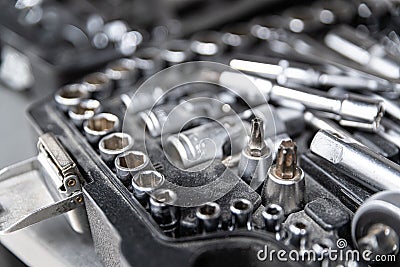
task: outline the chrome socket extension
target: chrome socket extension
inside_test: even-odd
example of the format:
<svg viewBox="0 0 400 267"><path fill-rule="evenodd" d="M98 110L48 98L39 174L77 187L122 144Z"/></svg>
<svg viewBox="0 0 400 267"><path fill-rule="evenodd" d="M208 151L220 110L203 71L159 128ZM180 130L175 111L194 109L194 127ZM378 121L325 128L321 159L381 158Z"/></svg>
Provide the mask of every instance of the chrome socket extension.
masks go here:
<svg viewBox="0 0 400 267"><path fill-rule="evenodd" d="M366 147L353 142L338 134L323 130L321 130L314 136L309 149L314 153L342 169L349 174L360 183L374 191L400 189L400 166L386 158L374 152Z"/></svg>
<svg viewBox="0 0 400 267"><path fill-rule="evenodd" d="M231 151L231 155L237 154L242 150L244 143L243 141L246 137L248 124L240 120L240 118L235 116L230 116L223 118L217 122L211 122L168 137L164 148L166 153L167 158L177 166L181 168L186 169L193 167L202 163L209 163L214 160L223 158L223 147L225 144L230 143Z"/></svg>

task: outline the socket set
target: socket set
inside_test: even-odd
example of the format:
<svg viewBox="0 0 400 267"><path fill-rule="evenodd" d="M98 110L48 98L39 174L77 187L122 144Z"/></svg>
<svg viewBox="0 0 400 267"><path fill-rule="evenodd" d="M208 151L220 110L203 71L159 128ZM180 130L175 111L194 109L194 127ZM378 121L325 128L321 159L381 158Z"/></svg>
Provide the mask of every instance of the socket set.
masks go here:
<svg viewBox="0 0 400 267"><path fill-rule="evenodd" d="M57 90L31 107L27 112L39 135L39 156L0 171L0 232L6 234L63 213L75 231L92 237L97 254L105 266L281 266L399 266L400 224L400 126L399 86L400 82L399 40L397 30L400 6L393 1L350 1L334 0L291 6L273 15L257 15L178 38L173 35L162 41L149 39L128 56L116 59ZM43 190L48 191L51 204L43 200ZM29 196L31 201L10 201ZM27 188L26 183L34 184L43 183ZM332 249L341 256L332 256ZM270 251L280 252L271 256Z"/></svg>

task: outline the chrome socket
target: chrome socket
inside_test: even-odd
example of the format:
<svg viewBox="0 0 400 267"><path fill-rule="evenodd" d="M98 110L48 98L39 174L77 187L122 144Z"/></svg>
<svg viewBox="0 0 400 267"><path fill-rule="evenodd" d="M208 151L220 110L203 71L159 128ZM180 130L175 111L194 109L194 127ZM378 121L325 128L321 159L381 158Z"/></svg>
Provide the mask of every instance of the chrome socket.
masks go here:
<svg viewBox="0 0 400 267"><path fill-rule="evenodd" d="M100 100L105 99L111 96L113 87L112 82L106 74L100 72L96 72L88 75L83 78L83 83L86 87L87 91L90 93L93 98L98 99Z"/></svg>
<svg viewBox="0 0 400 267"><path fill-rule="evenodd" d="M222 29L223 34L221 38L222 42L229 48L231 49L246 48L251 44L251 36L249 35L250 31L250 25L246 23L238 23L236 24L228 25Z"/></svg>
<svg viewBox="0 0 400 267"><path fill-rule="evenodd" d="M250 32L252 36L261 41L269 40L269 41L278 39L281 34L282 34L283 30L281 28L281 24L282 26L284 22L282 16L269 16L267 17L259 18L252 21L251 26Z"/></svg>
<svg viewBox="0 0 400 267"><path fill-rule="evenodd" d="M214 202L209 202L197 208L196 212L196 216L198 221L198 227L201 232L210 232L217 231L218 228L221 215L221 210L220 205Z"/></svg>
<svg viewBox="0 0 400 267"><path fill-rule="evenodd" d="M187 169L203 163L210 163L216 159L223 159L223 147L227 142L231 142L231 153L232 155L240 153L243 147L243 141L247 134L246 124L237 117L236 116L222 118L219 122L211 122L168 137L166 140L165 150L167 158L177 166L184 169Z"/></svg>
<svg viewBox="0 0 400 267"><path fill-rule="evenodd" d="M152 170L144 170L146 171L141 171L134 175L132 179L133 193L138 199L143 199L147 198L147 194L155 190L161 186L164 182L164 176L160 173L156 171Z"/></svg>
<svg viewBox="0 0 400 267"><path fill-rule="evenodd" d="M221 40L221 34L217 32L211 31L203 31L205 32L200 32L195 34L192 36L191 49L194 53L200 56L207 57L211 56L215 56L222 53L224 51L225 47Z"/></svg>
<svg viewBox="0 0 400 267"><path fill-rule="evenodd" d="M276 164L271 166L268 171L267 179L264 184L262 195L262 201L264 206L271 204L277 204L282 207L286 215L299 210L303 208L304 204L305 186L304 173L301 168L297 166L297 148L295 143L291 140L283 140L278 150L278 156L277 154Z"/></svg>
<svg viewBox="0 0 400 267"><path fill-rule="evenodd" d="M252 120L252 126L249 141L247 145L243 149L241 155L240 161L238 167L238 174L245 182L249 184L251 188L256 189L263 183L266 176L267 176L268 170L272 163L272 154L264 138L264 126L263 122L260 118L256 118Z"/></svg>
<svg viewBox="0 0 400 267"><path fill-rule="evenodd" d="M90 99L85 99L80 101L77 105L72 107L68 112L68 114L73 123L78 127L82 127L84 121L85 121L93 117L97 113L101 110L101 105L99 101L98 100Z"/></svg>
<svg viewBox="0 0 400 267"><path fill-rule="evenodd" d="M136 82L137 78L137 70L135 60L126 58L124 58L110 63L107 67L105 71L105 73L108 77L108 78L112 80L114 84L114 89L126 87L132 85Z"/></svg>
<svg viewBox="0 0 400 267"><path fill-rule="evenodd" d="M77 84L69 84L62 87L56 92L54 97L58 107L62 110L64 111L68 111L71 107L78 105L82 100L89 98L89 94L85 85L83 84L75 83Z"/></svg>
<svg viewBox="0 0 400 267"><path fill-rule="evenodd" d="M277 233L281 231L283 220L284 222L285 216L282 207L276 204L271 204L267 206L266 206L264 212L263 210L262 215L264 220L265 226L266 231L273 233Z"/></svg>
<svg viewBox="0 0 400 267"><path fill-rule="evenodd" d="M118 117L113 114L109 113L100 113L87 120L83 122L83 127L87 140L92 144L96 143L104 136L118 129L119 127L119 121Z"/></svg>
<svg viewBox="0 0 400 267"><path fill-rule="evenodd" d="M175 227L179 220L180 216L179 207L173 205L177 198L176 193L169 189L158 189L152 193L150 200L150 208L151 214L155 221L165 230L169 230Z"/></svg>
<svg viewBox="0 0 400 267"><path fill-rule="evenodd" d="M166 43L161 51L160 55L163 60L167 62L170 66L192 60L194 56L192 51L190 49L190 43L187 42L189 41L183 40L171 40Z"/></svg>
<svg viewBox="0 0 400 267"><path fill-rule="evenodd" d="M149 77L160 71L164 68L165 64L165 63L160 56L160 49L150 47L148 48L138 50L135 54L134 59L136 63L136 66L141 73L144 77Z"/></svg>
<svg viewBox="0 0 400 267"><path fill-rule="evenodd" d="M125 133L119 132L115 132L117 133L112 133L105 136L100 140L99 144L99 148L100 154L102 158L107 164L113 164L116 157L116 156L130 149L133 145L134 140L131 136Z"/></svg>
<svg viewBox="0 0 400 267"><path fill-rule="evenodd" d="M301 250L305 249L306 246L308 242L308 236L309 234L308 229L308 225L303 222L299 221L297 222L292 223L294 224L290 224L288 228L289 232L289 241L292 245Z"/></svg>
<svg viewBox="0 0 400 267"><path fill-rule="evenodd" d="M230 209L232 216L232 224L235 229L238 228L246 228L247 230L251 230L252 226L251 219L253 211L253 205L249 200L245 199L237 199L232 202Z"/></svg>
<svg viewBox="0 0 400 267"><path fill-rule="evenodd" d="M150 161L147 155L140 151L130 150L132 151L127 151L117 156L114 163L116 170L118 178L123 182L125 182L132 178L136 173L145 169L149 166Z"/></svg>
<svg viewBox="0 0 400 267"><path fill-rule="evenodd" d="M139 115L143 124L145 125L150 135L156 137L163 134L178 133L186 124L194 119L201 117L204 117L217 119L227 115L232 114L232 110L229 105L214 101L210 102L209 98L198 98L185 101L177 105L175 104L166 104L154 107L153 109L140 112Z"/></svg>

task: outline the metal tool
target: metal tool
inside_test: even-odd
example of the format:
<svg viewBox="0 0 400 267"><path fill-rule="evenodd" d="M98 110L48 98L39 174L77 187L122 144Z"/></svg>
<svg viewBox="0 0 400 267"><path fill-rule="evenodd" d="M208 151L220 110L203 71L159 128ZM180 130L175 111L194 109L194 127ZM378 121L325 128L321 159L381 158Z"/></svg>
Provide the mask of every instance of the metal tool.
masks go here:
<svg viewBox="0 0 400 267"><path fill-rule="evenodd" d="M301 168L297 166L297 146L291 139L282 141L277 153L276 163L269 168L262 192L262 200L264 205L273 204L281 205L286 215L299 210L304 206L305 196L305 186L304 173Z"/></svg>
<svg viewBox="0 0 400 267"><path fill-rule="evenodd" d="M285 31L279 26L283 24L283 20L282 16L276 16L278 15L275 16L269 16L261 18L257 18L250 23L251 27L250 32L252 36L262 41L269 40L269 41L278 39L280 35Z"/></svg>
<svg viewBox="0 0 400 267"><path fill-rule="evenodd" d="M177 197L173 191L169 189L158 189L152 193L150 200L150 208L151 214L154 219L160 226L164 230L171 230L175 227L179 220L180 216L179 208L173 205Z"/></svg>
<svg viewBox="0 0 400 267"><path fill-rule="evenodd" d="M137 51L134 56L134 59L136 63L136 67L140 70L141 75L145 77L149 77L153 75L164 68L165 64L165 63L160 56L160 50L157 48L151 47L147 47L149 48L144 48Z"/></svg>
<svg viewBox="0 0 400 267"><path fill-rule="evenodd" d="M272 163L272 155L271 151L266 142L264 138L264 129L263 122L260 118L256 118L252 120L252 126L251 131L247 145L243 148L238 168L238 173L240 177L254 189L256 189L263 183L265 178Z"/></svg>
<svg viewBox="0 0 400 267"><path fill-rule="evenodd" d="M270 99L285 104L282 100L300 103L306 107L339 115L339 123L347 126L369 128L376 131L379 126L381 118L384 112L382 101L370 99L365 97L361 97L357 95L349 94L339 97L331 97L317 90L308 88L296 89L276 85L265 79L229 72L225 72L220 75L220 83L229 87L242 91L247 91L249 80L262 92L266 99Z"/></svg>
<svg viewBox="0 0 400 267"><path fill-rule="evenodd" d="M380 44L364 33L347 26L342 26L332 30L326 35L324 40L326 45L337 52L359 64L366 67L385 78L394 79L400 79L400 69L398 61L397 61L385 53L384 48L379 45Z"/></svg>
<svg viewBox="0 0 400 267"><path fill-rule="evenodd" d="M115 132L117 133L112 133L105 136L99 141L99 145L98 145L101 157L108 164L113 164L116 157L118 155L128 150L132 147L134 141L132 137L129 135L125 133L119 132Z"/></svg>
<svg viewBox="0 0 400 267"><path fill-rule="evenodd" d="M306 247L308 240L308 235L309 235L306 222L299 221L293 223L289 225L288 229L290 238L289 239L290 244L301 250L302 250Z"/></svg>
<svg viewBox="0 0 400 267"><path fill-rule="evenodd" d="M316 115L311 112L307 111L304 114L304 118L307 124L316 129L321 130L326 130L341 136L351 142L356 143L362 146L365 146L357 140L348 132L333 122L328 119L323 118Z"/></svg>
<svg viewBox="0 0 400 267"><path fill-rule="evenodd" d="M136 83L138 72L135 60L126 58L122 59L120 59L116 61L109 63L106 68L105 73L113 82L114 86L114 89L124 87L131 85L133 85L135 81Z"/></svg>
<svg viewBox="0 0 400 267"><path fill-rule="evenodd" d="M281 231L282 224L285 218L284 212L281 206L280 206L276 204L269 204L262 213L263 219L264 219L265 227L266 231L274 233L277 233Z"/></svg>
<svg viewBox="0 0 400 267"><path fill-rule="evenodd" d="M230 115L234 112L229 105L216 99L211 99L207 97L200 97L202 96L184 100L180 104L168 103L164 105L157 106L151 109L139 113L139 116L142 120L142 122L146 127L151 136L156 137L165 134L177 133L186 125L192 122L196 119L202 118L217 119L225 116Z"/></svg>
<svg viewBox="0 0 400 267"><path fill-rule="evenodd" d="M220 33L212 31L206 31L202 32L199 32L193 35L191 39L191 50L196 54L202 57L207 57L214 56L220 54L224 51L225 47L225 46L222 42Z"/></svg>
<svg viewBox="0 0 400 267"><path fill-rule="evenodd" d="M109 77L105 74L100 72L96 72L88 75L83 78L83 82L82 83L87 87L85 87L87 91L92 95L90 96L94 98L100 100L105 99L111 96L113 87L112 82Z"/></svg>
<svg viewBox="0 0 400 267"><path fill-rule="evenodd" d="M232 203L230 207L230 210L232 214L232 224L235 229L238 228L244 228L248 230L252 230L251 218L253 210L253 205L249 200L245 199L237 199L232 202Z"/></svg>
<svg viewBox="0 0 400 267"><path fill-rule="evenodd" d="M229 116L223 118L218 121L208 123L168 137L164 146L167 158L179 167L186 169L201 164L201 163L208 164L217 159L222 159L224 155L223 146L229 144L229 145L231 151L225 151L232 155L240 153L244 145L244 141L247 135L247 131L246 128L249 127L248 123L243 121L238 116Z"/></svg>
<svg viewBox="0 0 400 267"><path fill-rule="evenodd" d="M80 101L77 105L70 108L68 112L68 116L77 127L82 127L84 121L85 121L93 117L97 113L102 110L101 109L101 105L99 101L98 100L90 99L85 99Z"/></svg>
<svg viewBox="0 0 400 267"><path fill-rule="evenodd" d="M163 45L160 53L160 57L170 66L188 61L192 60L194 56L194 55L190 48L190 44L187 40L179 39L174 39L168 41Z"/></svg>
<svg viewBox="0 0 400 267"><path fill-rule="evenodd" d="M158 188L163 184L165 179L163 175L160 173L156 171L152 170L146 170L139 172L133 176L132 180L133 192L134 196L139 199L144 199L148 197L148 193L154 191Z"/></svg>
<svg viewBox="0 0 400 267"><path fill-rule="evenodd" d="M282 15L284 22L283 26L287 29L291 31L296 33L307 32L313 31L323 26L320 21L319 18L318 10L312 6L295 6L297 7L292 7L285 11Z"/></svg>
<svg viewBox="0 0 400 267"><path fill-rule="evenodd" d="M101 138L107 134L117 130L119 127L119 121L118 117L113 114L109 113L100 113L87 120L83 124L83 128L87 139L90 143L94 144L98 142Z"/></svg>
<svg viewBox="0 0 400 267"><path fill-rule="evenodd" d="M351 89L367 89L373 91L377 91L382 90L382 87L388 87L388 85L380 83L376 80L365 77L344 75L345 74L329 74L317 69L317 68L309 65L281 59L267 58L263 58L263 62L257 62L240 59L234 59L230 61L230 66L241 71L252 73L270 79L274 79L279 84L285 86L296 84L315 87L328 86L336 86Z"/></svg>
<svg viewBox="0 0 400 267"><path fill-rule="evenodd" d="M214 202L210 202L203 205L197 208L196 212L196 216L199 224L198 227L201 231L208 232L210 232L217 231L219 224L221 214L221 210L220 205Z"/></svg>
<svg viewBox="0 0 400 267"><path fill-rule="evenodd" d="M388 189L400 189L400 166L380 155L372 151L365 147L350 141L337 134L329 132L321 129L314 137L310 146L310 150L314 153L330 162L349 174L362 184L372 190L377 191Z"/></svg>
<svg viewBox="0 0 400 267"><path fill-rule="evenodd" d="M140 171L147 169L149 165L150 161L147 155L140 151L134 150L130 150L118 155L115 160L114 164L116 169L118 178L123 182L130 180L134 175Z"/></svg>
<svg viewBox="0 0 400 267"><path fill-rule="evenodd" d="M69 222L72 228L78 233L87 233L89 230L83 195L81 188L84 181L76 163L71 158L60 141L52 133L47 133L39 136L38 148L39 152L38 156L6 168L0 171L0 197L1 209L0 216L2 223L0 226L0 233L3 234L13 232L58 215L66 213ZM12 191L12 197L8 196Z"/></svg>
<svg viewBox="0 0 400 267"><path fill-rule="evenodd" d="M356 212L352 221L351 232L354 245L361 251L369 250L372 254L371 257L378 255L397 255L399 251L400 241L399 242L400 232L400 191L396 190L392 191L386 191L380 192L372 196L364 202Z"/></svg>
<svg viewBox="0 0 400 267"><path fill-rule="evenodd" d="M238 23L236 24L232 24L225 27L221 30L223 33L221 38L223 43L229 48L233 50L241 49L242 50L249 47L251 45L252 41L252 37L249 35L250 31L250 25L246 23Z"/></svg>
<svg viewBox="0 0 400 267"><path fill-rule="evenodd" d="M87 99L90 96L86 89L86 86L82 84L69 84L60 88L55 94L54 98L57 104L63 111L67 111L72 107L78 105L83 99Z"/></svg>

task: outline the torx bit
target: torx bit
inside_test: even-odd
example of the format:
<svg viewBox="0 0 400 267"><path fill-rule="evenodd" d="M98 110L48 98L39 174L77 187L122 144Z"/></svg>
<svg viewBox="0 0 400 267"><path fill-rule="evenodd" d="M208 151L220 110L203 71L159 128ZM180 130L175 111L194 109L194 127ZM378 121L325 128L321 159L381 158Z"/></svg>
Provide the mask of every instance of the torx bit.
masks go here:
<svg viewBox="0 0 400 267"><path fill-rule="evenodd" d="M297 148L296 143L291 140L283 140L278 150L276 164L271 166L268 171L268 175L263 188L262 197L263 205L276 204L280 205L287 214L300 210L304 204L305 186L304 173L301 168L297 166Z"/></svg>
<svg viewBox="0 0 400 267"><path fill-rule="evenodd" d="M272 155L271 151L267 145L264 136L264 127L263 120L257 117L252 120L252 124L249 142L243 149L241 155L239 164L238 169L239 176L254 189L257 189L263 182L267 174L269 168L272 163Z"/></svg>
<svg viewBox="0 0 400 267"><path fill-rule="evenodd" d="M291 140L283 140L278 150L277 160L276 167L276 175L284 179L291 179L295 176L296 172L297 164L297 147L295 143Z"/></svg>
<svg viewBox="0 0 400 267"><path fill-rule="evenodd" d="M265 149L266 147L264 139L264 133L263 135L264 129L263 122L260 118L256 118L252 120L252 125L250 139L248 147L249 149L250 155L256 157L260 157Z"/></svg>

